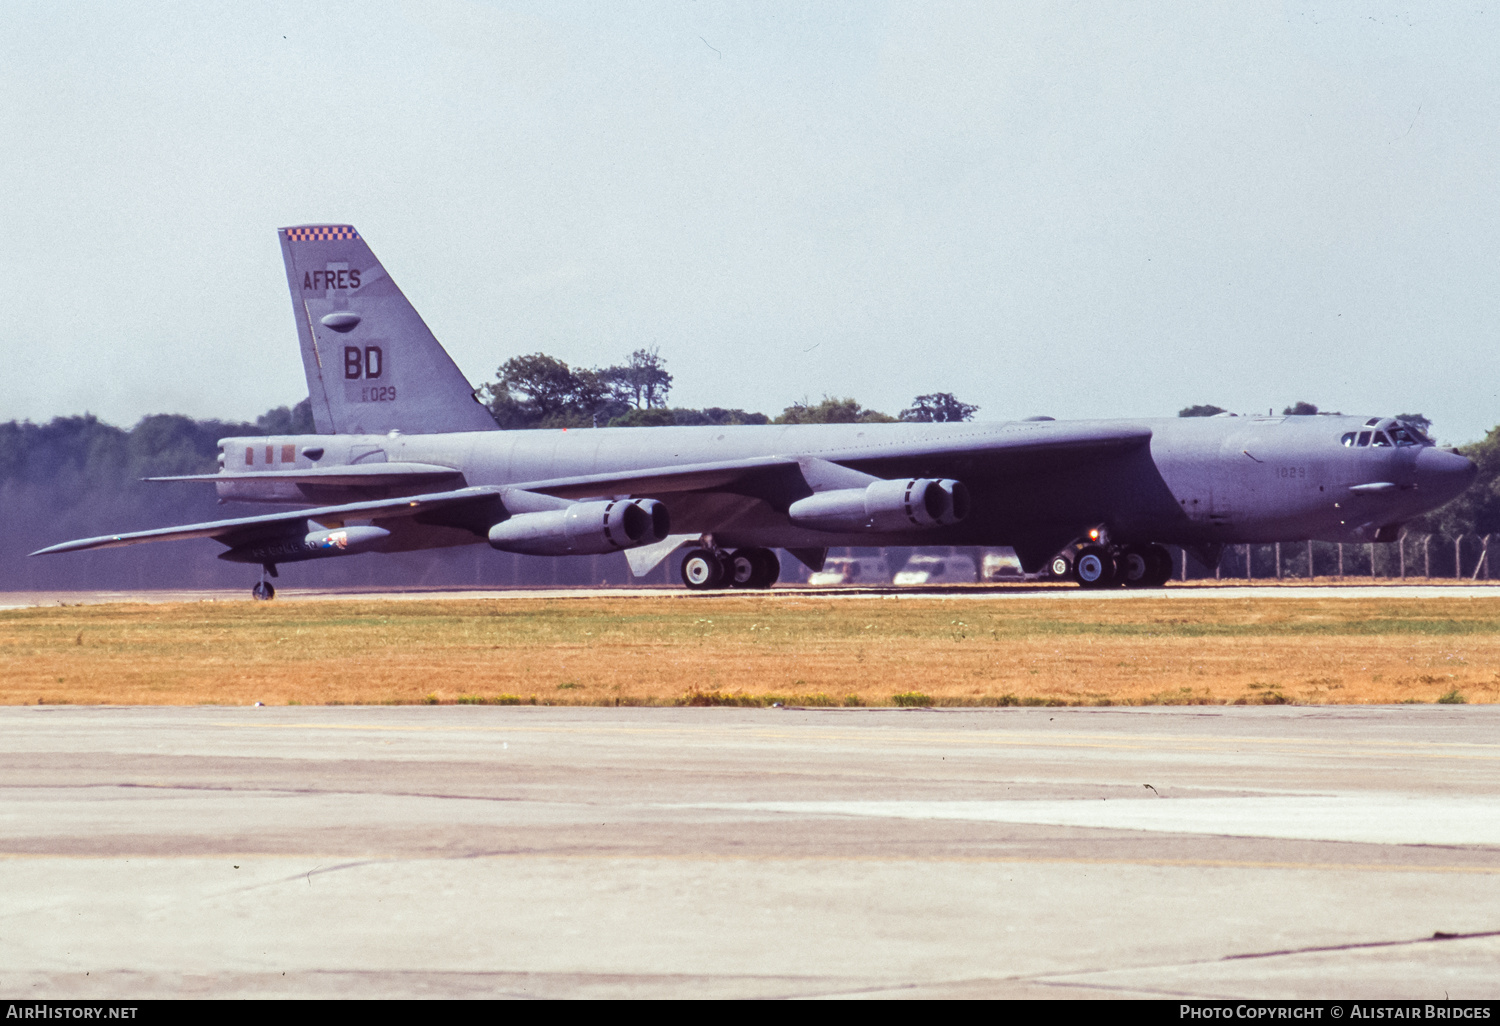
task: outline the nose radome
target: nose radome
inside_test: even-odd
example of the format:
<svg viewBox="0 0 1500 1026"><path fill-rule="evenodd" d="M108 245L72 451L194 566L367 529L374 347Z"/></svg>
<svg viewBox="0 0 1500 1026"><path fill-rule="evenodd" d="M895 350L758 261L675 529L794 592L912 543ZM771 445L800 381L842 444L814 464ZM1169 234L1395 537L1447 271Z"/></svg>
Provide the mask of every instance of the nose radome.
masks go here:
<svg viewBox="0 0 1500 1026"><path fill-rule="evenodd" d="M1440 503L1445 502L1465 491L1477 476L1477 466L1465 456L1429 446L1418 453L1416 461L1416 478L1419 489L1427 497Z"/></svg>

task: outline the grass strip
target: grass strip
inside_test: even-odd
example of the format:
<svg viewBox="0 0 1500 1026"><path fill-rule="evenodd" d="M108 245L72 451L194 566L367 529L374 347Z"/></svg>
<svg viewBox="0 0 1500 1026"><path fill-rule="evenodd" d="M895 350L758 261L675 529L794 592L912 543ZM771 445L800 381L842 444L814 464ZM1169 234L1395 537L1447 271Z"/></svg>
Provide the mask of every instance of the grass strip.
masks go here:
<svg viewBox="0 0 1500 1026"><path fill-rule="evenodd" d="M0 612L0 702L7 704L416 704L940 706L1423 703L1488 703L1500 698L1500 598L1348 599L1245 598L1204 600L1062 601L833 600L776 594L684 601L679 597L548 599L195 603L50 607Z"/></svg>

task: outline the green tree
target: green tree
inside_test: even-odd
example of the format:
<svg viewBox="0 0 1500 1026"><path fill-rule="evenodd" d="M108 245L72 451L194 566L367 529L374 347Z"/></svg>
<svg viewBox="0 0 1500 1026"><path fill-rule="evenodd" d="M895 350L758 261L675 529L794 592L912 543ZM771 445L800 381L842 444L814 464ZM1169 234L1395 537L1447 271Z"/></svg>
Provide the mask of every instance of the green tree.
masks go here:
<svg viewBox="0 0 1500 1026"><path fill-rule="evenodd" d="M730 409L715 407L708 407L699 410L680 408L673 409L676 424L684 426L709 425L713 426L764 425L770 423L770 419L764 413L748 412L742 409Z"/></svg>
<svg viewBox="0 0 1500 1026"><path fill-rule="evenodd" d="M658 408L634 408L621 415L613 418L607 423L608 427L645 427L674 426L677 422L673 410Z"/></svg>
<svg viewBox="0 0 1500 1026"><path fill-rule="evenodd" d="M859 423L882 422L895 422L896 418L876 411L864 409L858 402L851 398L836 398L825 395L822 401L816 404L810 404L805 400L785 408L782 414L775 419L774 423L782 424Z"/></svg>
<svg viewBox="0 0 1500 1026"><path fill-rule="evenodd" d="M571 369L565 362L541 353L511 358L497 370L497 382L482 387L478 393L502 428L579 427L593 425L597 414L607 406L610 389L595 370Z"/></svg>
<svg viewBox="0 0 1500 1026"><path fill-rule="evenodd" d="M639 409L665 409L673 378L666 370L657 348L635 350L626 364L602 369L597 372L599 379L609 389L611 398Z"/></svg>
<svg viewBox="0 0 1500 1026"><path fill-rule="evenodd" d="M51 588L135 587L219 581L216 569L160 551L120 550L88 559L30 560L26 552L64 539L227 517L212 487L196 483L147 483L143 477L214 472L219 438L264 435L297 425L299 406L272 409L252 423L200 420L178 415L149 415L128 431L101 422L92 415L56 418L45 424L12 421L0 424L0 504L8 511L6 544L0 547L0 576L10 587Z"/></svg>
<svg viewBox="0 0 1500 1026"><path fill-rule="evenodd" d="M906 422L958 422L971 420L980 407L961 402L952 393L940 392L915 397L912 406L899 414L899 420Z"/></svg>
<svg viewBox="0 0 1500 1026"><path fill-rule="evenodd" d="M1179 417L1211 417L1228 411L1220 407L1213 405L1193 405L1180 410L1178 414Z"/></svg>
<svg viewBox="0 0 1500 1026"><path fill-rule="evenodd" d="M737 409L710 407L702 409L678 408L669 409L632 409L608 422L609 427L684 426L733 426L738 425L767 424L771 422L766 415Z"/></svg>
<svg viewBox="0 0 1500 1026"><path fill-rule="evenodd" d="M255 424L259 432L268 435L288 435L317 433L312 416L310 399L305 399L292 407L282 406L273 408L257 418Z"/></svg>
<svg viewBox="0 0 1500 1026"><path fill-rule="evenodd" d="M1318 407L1314 404L1299 400L1292 405L1284 408L1283 414L1290 416L1300 416L1315 415L1319 413Z"/></svg>

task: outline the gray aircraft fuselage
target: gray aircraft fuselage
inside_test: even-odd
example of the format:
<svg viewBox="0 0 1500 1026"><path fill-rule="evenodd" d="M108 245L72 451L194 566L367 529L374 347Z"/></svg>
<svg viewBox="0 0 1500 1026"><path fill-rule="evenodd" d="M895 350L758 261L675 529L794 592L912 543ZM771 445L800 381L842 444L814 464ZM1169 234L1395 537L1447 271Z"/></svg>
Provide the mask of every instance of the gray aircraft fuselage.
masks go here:
<svg viewBox="0 0 1500 1026"><path fill-rule="evenodd" d="M885 478L915 475L955 477L970 489L974 509L962 523L923 530L835 533L797 526L762 497L721 491L665 493L674 531L711 535L716 545L795 548L872 545L1006 545L1015 547L1029 569L1092 527L1104 527L1113 542L1155 542L1189 546L1312 539L1353 542L1390 539L1388 529L1446 502L1467 488L1476 471L1469 459L1429 444L1345 444L1377 436L1376 418L1318 415L1221 417L1079 422L1029 421L987 423L618 428L367 435L318 435L223 439L224 471L243 473L390 462L436 465L456 471L450 486L503 485L763 457L813 457ZM241 479L216 484L221 498L247 501L331 504L431 491L430 483L357 487ZM991 462L990 445L1008 440L1040 441L1074 435L1092 437L1111 432L1149 432L1149 441L1105 456L1086 451L1079 459L1055 451ZM383 547L389 551L483 542L471 531L408 525ZM310 461L303 453L320 449L322 458ZM933 456L934 445L956 450Z"/></svg>
<svg viewBox="0 0 1500 1026"><path fill-rule="evenodd" d="M1316 415L1059 422L1044 418L994 423L890 423L501 431L470 384L352 224L314 224L278 231L316 435L222 439L219 473L154 479L212 481L224 500L294 504L302 509L60 542L35 553L43 555L187 538L213 538L229 548L220 558L263 566L326 557L486 543L501 551L546 555L624 552L638 577L687 544L681 574L688 587L770 587L781 570L776 547L815 567L831 546L1010 545L1030 572L1080 542L1061 562L1084 586L1158 586L1172 573L1172 558L1161 542L1188 547L1213 566L1224 544L1300 540L1391 541L1401 524L1454 498L1473 481L1475 465L1394 419ZM256 597L275 593L263 578Z"/></svg>

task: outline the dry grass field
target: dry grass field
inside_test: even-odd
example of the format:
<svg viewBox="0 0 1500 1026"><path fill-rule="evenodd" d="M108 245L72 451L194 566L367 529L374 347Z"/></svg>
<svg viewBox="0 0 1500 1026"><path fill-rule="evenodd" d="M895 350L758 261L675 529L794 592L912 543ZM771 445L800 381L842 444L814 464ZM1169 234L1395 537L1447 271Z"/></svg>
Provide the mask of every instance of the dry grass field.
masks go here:
<svg viewBox="0 0 1500 1026"><path fill-rule="evenodd" d="M1235 598L1104 600L825 599L807 593L750 596L393 601L248 602L54 607L0 612L0 702L7 704L279 704L477 702L609 705L692 704L934 705L1492 702L1500 698L1500 598L1364 599Z"/></svg>

